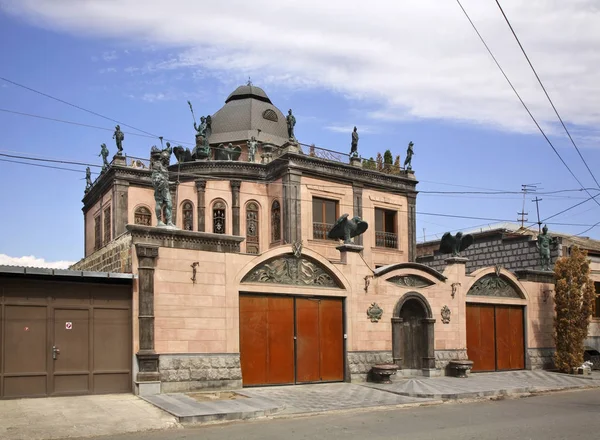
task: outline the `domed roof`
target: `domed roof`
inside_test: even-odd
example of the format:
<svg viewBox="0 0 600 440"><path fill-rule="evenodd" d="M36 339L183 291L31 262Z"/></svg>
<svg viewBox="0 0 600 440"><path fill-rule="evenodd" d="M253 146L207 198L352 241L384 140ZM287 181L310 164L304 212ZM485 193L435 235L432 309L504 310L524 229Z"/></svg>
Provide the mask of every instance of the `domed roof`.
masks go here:
<svg viewBox="0 0 600 440"><path fill-rule="evenodd" d="M280 146L288 140L287 125L285 116L278 108L274 106L264 90L258 87L249 84L240 86L229 95L222 108L212 115L211 134L209 140L210 144L216 144L243 141L255 136L258 141L271 143Z"/></svg>

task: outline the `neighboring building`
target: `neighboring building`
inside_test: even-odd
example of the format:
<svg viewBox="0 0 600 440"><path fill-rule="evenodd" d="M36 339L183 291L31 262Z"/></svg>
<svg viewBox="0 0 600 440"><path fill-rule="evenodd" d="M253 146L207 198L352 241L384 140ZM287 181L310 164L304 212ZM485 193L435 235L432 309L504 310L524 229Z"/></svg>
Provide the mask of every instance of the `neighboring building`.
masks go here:
<svg viewBox="0 0 600 440"><path fill-rule="evenodd" d="M476 370L540 368L552 361L552 277L526 266L521 273L511 263L524 255L517 252L509 260L485 262L474 253L470 261L439 256L417 258L428 244L416 248L416 180L412 171L378 172L362 166L359 158L341 162L312 149L305 151L289 137L285 117L261 88L248 85L237 88L212 117L212 133L209 138L213 154L229 142L242 149L238 160L199 160L170 165L175 229L158 227L150 169L117 156L83 197L85 233L84 258L64 274L69 283L92 277L90 282L65 289L65 309L75 309L79 302L88 312L88 325L76 325L65 316L53 317L63 307L51 298L58 287L24 269L0 268L0 279L20 279L21 286L2 284L2 316L13 313L19 324L10 333L2 332L6 357L20 357L9 370L0 370L0 378L13 384L0 389L0 397L93 393L129 389L142 394L242 386L364 380L375 363L396 362L404 375L443 375L449 360L473 358ZM44 332L31 350L47 362L33 365L22 362L27 353L16 350L20 327L29 328L30 317L18 307L29 302L37 308L35 318L58 330ZM340 215L360 216L370 228L354 240L359 247L343 246L326 236ZM130 293L113 308L107 283L122 276ZM253 136L261 143L254 161L250 161L245 143ZM80 371L73 380L54 380L64 371ZM79 365L73 352L88 353L88 363ZM523 246L531 255L531 245L516 238L509 245ZM47 378L43 388L36 387L34 376ZM100 283L98 293L89 286ZM36 289L25 286L36 281ZM61 352L47 352L52 346Z"/></svg>

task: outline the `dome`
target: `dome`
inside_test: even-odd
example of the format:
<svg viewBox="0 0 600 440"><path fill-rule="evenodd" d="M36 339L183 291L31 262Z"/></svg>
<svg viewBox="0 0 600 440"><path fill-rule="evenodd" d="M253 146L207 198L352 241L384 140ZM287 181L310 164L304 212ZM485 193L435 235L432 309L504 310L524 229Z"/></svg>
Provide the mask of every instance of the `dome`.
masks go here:
<svg viewBox="0 0 600 440"><path fill-rule="evenodd" d="M209 142L215 144L244 141L249 139L254 135L258 141L267 142L279 146L283 145L288 139L287 125L285 116L271 101L263 89L252 85L242 85L235 89L227 98L223 107L211 116L212 120Z"/></svg>

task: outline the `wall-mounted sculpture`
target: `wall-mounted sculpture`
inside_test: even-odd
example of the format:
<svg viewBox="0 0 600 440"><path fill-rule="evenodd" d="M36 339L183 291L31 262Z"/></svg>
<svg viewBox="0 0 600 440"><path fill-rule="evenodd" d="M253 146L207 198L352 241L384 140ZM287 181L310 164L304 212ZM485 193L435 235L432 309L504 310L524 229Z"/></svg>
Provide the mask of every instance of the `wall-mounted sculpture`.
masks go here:
<svg viewBox="0 0 600 440"><path fill-rule="evenodd" d="M387 279L386 281L390 282L402 287L413 288L421 288L430 286L434 284L434 283L427 279L423 277L416 275L403 275L399 276L395 276Z"/></svg>
<svg viewBox="0 0 600 440"><path fill-rule="evenodd" d="M362 234L368 229L368 223L362 220L360 217L356 216L352 218L349 218L349 214L343 214L336 222L332 229L328 234L328 238L344 240L344 244L353 244L352 238Z"/></svg>
<svg viewBox="0 0 600 440"><path fill-rule="evenodd" d="M380 308L378 304L374 302L371 305L367 310L367 315L371 321L372 322L377 322L381 319L383 314L383 310Z"/></svg>
<svg viewBox="0 0 600 440"><path fill-rule="evenodd" d="M451 311L449 307L446 305L444 305L441 310L442 322L445 324L449 324L450 322L451 315Z"/></svg>

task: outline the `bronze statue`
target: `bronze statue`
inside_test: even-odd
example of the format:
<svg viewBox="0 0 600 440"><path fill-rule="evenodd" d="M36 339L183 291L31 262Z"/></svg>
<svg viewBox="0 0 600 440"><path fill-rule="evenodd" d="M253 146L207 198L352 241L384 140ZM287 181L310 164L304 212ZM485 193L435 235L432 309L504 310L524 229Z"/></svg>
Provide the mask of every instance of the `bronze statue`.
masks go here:
<svg viewBox="0 0 600 440"><path fill-rule="evenodd" d="M92 187L91 172L90 167L87 167L86 170L86 184L85 193L87 193L90 189Z"/></svg>
<svg viewBox="0 0 600 440"><path fill-rule="evenodd" d="M546 225L542 229L542 234L539 234L537 238L536 246L539 252L541 270L550 271L551 259L551 247L555 247L558 245L558 241L556 237L553 237L548 234L548 229Z"/></svg>
<svg viewBox="0 0 600 440"><path fill-rule="evenodd" d="M350 157L358 157L358 151L357 149L359 137L357 131L357 127L355 126L352 133L351 149L350 153Z"/></svg>
<svg viewBox="0 0 600 440"><path fill-rule="evenodd" d="M450 232L446 232L442 237L439 250L442 254L451 253L453 257L458 256L460 252L466 249L473 244L474 240L473 236L469 234L463 235L462 232L458 232L454 237Z"/></svg>
<svg viewBox="0 0 600 440"><path fill-rule="evenodd" d="M358 216L349 219L349 214L343 214L336 222L332 229L328 234L328 238L344 240L344 244L352 244L351 238L363 234L368 228L368 223L364 221Z"/></svg>
<svg viewBox="0 0 600 440"><path fill-rule="evenodd" d="M100 156L102 157L103 161L102 172L104 172L109 166L108 160L107 159L109 155L109 151L105 143L101 143L101 151L99 155Z"/></svg>
<svg viewBox="0 0 600 440"><path fill-rule="evenodd" d="M214 160L237 161L241 153L241 147L237 146L233 146L230 142L227 146L220 144L215 150L215 155Z"/></svg>
<svg viewBox="0 0 600 440"><path fill-rule="evenodd" d="M293 110L289 109L288 114L286 118L288 133L289 139L292 140L296 140L294 133L294 128L296 124L296 119L294 115L293 117L292 111Z"/></svg>
<svg viewBox="0 0 600 440"><path fill-rule="evenodd" d="M117 148L117 152L116 155L121 156L123 150L122 143L124 139L124 133L120 130L120 126L116 124L115 130L113 135L113 139L115 139L116 144Z"/></svg>
<svg viewBox="0 0 600 440"><path fill-rule="evenodd" d="M257 150L257 146L258 142L257 142L255 137L253 135L250 140L247 141L248 155L248 161L251 162L255 162L255 155Z"/></svg>
<svg viewBox="0 0 600 440"><path fill-rule="evenodd" d="M406 156L406 158L404 162L404 166L405 170L410 171L412 170L411 164L412 160L412 157L414 153L413 148L414 144L411 140L408 145Z"/></svg>
<svg viewBox="0 0 600 440"><path fill-rule="evenodd" d="M157 226L168 226L172 227L176 226L172 222L172 203L169 185L169 173L168 168L172 151L169 142L166 149L161 150L154 145L151 150L151 168L152 172L151 177L154 190L154 195L156 203L155 210L157 218ZM164 206L164 223L162 217L163 211Z"/></svg>

